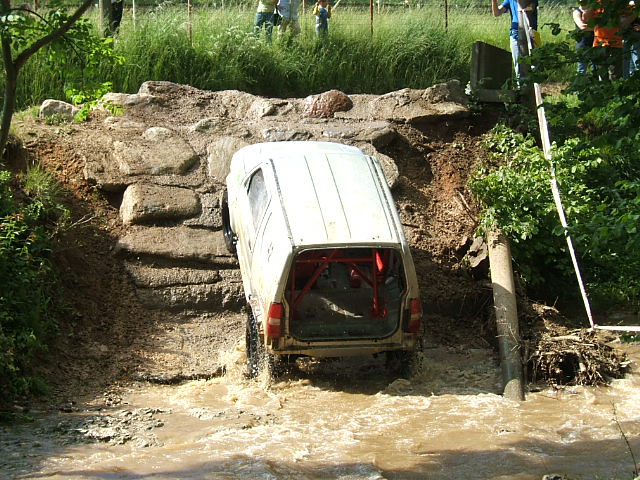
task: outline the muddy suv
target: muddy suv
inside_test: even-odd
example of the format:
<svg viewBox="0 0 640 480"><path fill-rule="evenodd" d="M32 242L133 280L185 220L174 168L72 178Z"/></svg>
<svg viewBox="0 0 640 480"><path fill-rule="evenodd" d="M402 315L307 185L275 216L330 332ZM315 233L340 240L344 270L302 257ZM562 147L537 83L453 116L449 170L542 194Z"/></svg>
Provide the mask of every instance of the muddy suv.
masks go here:
<svg viewBox="0 0 640 480"><path fill-rule="evenodd" d="M329 142L270 142L243 147L233 156L222 202L223 225L227 248L238 256L246 299L249 305L246 332L248 377L256 376L265 365L272 367L280 362L301 356L328 357L375 354L386 352L391 363L403 363L414 348L421 323L422 311L414 265L392 198L379 162L354 147Z"/></svg>

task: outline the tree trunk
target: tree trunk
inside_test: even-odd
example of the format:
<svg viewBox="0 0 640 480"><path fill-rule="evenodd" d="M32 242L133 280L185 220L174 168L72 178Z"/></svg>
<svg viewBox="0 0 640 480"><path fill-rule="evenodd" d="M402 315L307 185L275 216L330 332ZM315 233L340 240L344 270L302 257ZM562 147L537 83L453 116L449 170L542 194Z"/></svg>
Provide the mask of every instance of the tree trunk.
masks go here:
<svg viewBox="0 0 640 480"><path fill-rule="evenodd" d="M112 31L112 24L113 20L112 15L112 7L111 0L99 0L98 5L99 5L100 21L100 26L103 36L107 36L111 35Z"/></svg>
<svg viewBox="0 0 640 480"><path fill-rule="evenodd" d="M4 97L2 111L2 117L0 125L0 163L3 163L5 149L8 139L12 117L15 109L18 71L16 69L11 57L11 41L3 35L1 42L5 73L5 80Z"/></svg>
<svg viewBox="0 0 640 480"><path fill-rule="evenodd" d="M0 129L0 152L2 152L1 158L3 159L6 146L8 139L12 118L15 108L16 100L17 78L17 72L13 72L13 76L7 72L5 80L4 98L2 110L2 117Z"/></svg>

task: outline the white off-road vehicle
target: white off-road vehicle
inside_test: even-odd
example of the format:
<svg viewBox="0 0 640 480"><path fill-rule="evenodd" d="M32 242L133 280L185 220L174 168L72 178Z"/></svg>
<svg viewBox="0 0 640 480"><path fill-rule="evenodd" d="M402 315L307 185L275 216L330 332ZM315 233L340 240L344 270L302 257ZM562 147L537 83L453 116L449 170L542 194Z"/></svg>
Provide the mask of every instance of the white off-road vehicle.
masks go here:
<svg viewBox="0 0 640 480"><path fill-rule="evenodd" d="M249 305L246 333L248 376L256 376L264 366L301 356L332 357L388 353L388 358L397 364L404 362L415 347L417 334L421 327L422 309L414 265L390 191L378 160L353 147L336 143L310 142L276 142L256 144L242 148L233 155L222 201L223 226L227 247L238 256L246 299Z"/></svg>

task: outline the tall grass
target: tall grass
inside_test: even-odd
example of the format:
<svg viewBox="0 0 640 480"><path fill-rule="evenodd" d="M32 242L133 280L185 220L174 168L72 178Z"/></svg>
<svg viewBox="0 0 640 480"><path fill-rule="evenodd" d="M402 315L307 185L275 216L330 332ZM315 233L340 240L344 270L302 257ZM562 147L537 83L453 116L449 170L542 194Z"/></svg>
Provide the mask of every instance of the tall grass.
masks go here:
<svg viewBox="0 0 640 480"><path fill-rule="evenodd" d="M350 93L382 93L403 88L423 88L455 78L465 82L469 79L471 45L479 40L507 49L509 21L506 17L493 18L487 10L471 5L449 9L446 26L443 8L436 6L406 9L384 9L375 13L372 34L368 9L337 8L330 22L328 39L320 42L315 36L314 19L309 10L300 14L302 33L296 38L279 38L275 32L271 43L253 33L254 7L216 8L195 8L191 18L191 39L189 35L189 20L185 6L167 6L138 11L135 25L128 10L114 43L116 52L127 60L124 66L100 66L94 80L112 81L115 91L134 93L146 80L165 80L210 90L236 89L267 96L302 96L334 88ZM19 91L20 107L36 104L49 97L64 99L64 87L71 80L62 75L52 78L45 55L39 55L25 68ZM562 20L570 24L569 12L560 8L543 10L541 22ZM542 29L543 40L552 40L547 30Z"/></svg>

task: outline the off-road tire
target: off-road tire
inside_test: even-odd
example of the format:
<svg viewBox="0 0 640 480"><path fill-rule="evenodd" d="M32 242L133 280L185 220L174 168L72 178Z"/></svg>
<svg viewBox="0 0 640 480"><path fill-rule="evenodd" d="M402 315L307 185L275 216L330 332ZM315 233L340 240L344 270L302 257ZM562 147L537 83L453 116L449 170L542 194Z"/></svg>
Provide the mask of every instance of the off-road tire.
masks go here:
<svg viewBox="0 0 640 480"><path fill-rule="evenodd" d="M228 204L228 193L226 189L222 195L220 203L221 214L222 220L223 234L225 245L227 249L230 253L235 255L237 251L236 246L237 240L237 236L233 231L231 227L230 220L230 216Z"/></svg>
<svg viewBox="0 0 640 480"><path fill-rule="evenodd" d="M246 353L247 359L245 373L246 378L257 378L265 369L269 378L277 377L285 373L286 367L284 360L277 356L267 352L258 331L258 326L250 309L247 318L246 329L245 333Z"/></svg>
<svg viewBox="0 0 640 480"><path fill-rule="evenodd" d="M247 316L245 336L246 348L246 365L245 376L248 378L254 378L258 376L264 367L265 350L259 335L257 324L250 308Z"/></svg>
<svg viewBox="0 0 640 480"><path fill-rule="evenodd" d="M411 376L414 370L415 358L415 353L410 351L397 350L395 351L389 351L385 352L385 366L391 373L407 378Z"/></svg>

